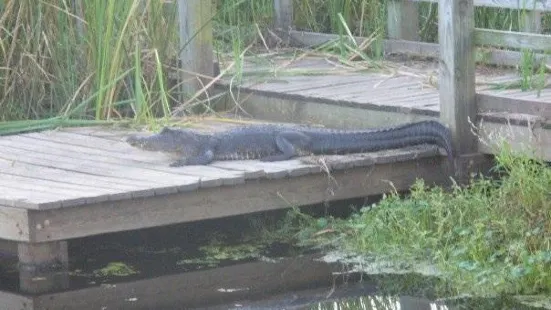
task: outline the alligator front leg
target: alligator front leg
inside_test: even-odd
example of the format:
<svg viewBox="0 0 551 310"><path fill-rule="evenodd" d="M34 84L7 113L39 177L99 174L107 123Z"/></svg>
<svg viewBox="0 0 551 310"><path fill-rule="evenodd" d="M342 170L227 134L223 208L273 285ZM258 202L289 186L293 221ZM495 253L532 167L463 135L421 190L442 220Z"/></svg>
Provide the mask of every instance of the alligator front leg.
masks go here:
<svg viewBox="0 0 551 310"><path fill-rule="evenodd" d="M180 159L173 162L168 166L172 167L179 167L189 165L207 165L211 163L214 159L214 152L211 150L207 150L205 151L199 155L191 157L185 157Z"/></svg>
<svg viewBox="0 0 551 310"><path fill-rule="evenodd" d="M311 140L309 136L299 131L282 131L275 137L275 141L278 148L283 154L271 155L260 159L260 161L268 162L289 160L293 157L297 156L297 147L303 148L307 147Z"/></svg>

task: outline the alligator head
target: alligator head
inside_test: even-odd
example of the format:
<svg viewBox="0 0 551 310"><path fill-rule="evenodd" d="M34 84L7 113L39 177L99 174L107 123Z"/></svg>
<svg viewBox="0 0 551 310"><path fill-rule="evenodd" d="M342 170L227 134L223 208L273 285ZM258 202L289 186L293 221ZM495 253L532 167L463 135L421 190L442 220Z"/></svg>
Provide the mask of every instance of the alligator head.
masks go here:
<svg viewBox="0 0 551 310"><path fill-rule="evenodd" d="M209 139L209 135L202 134L192 130L186 129L173 129L165 127L157 134L145 137L141 137L134 135L129 136L126 141L132 146L138 148L149 151L156 151L186 155L196 154L201 147L202 149Z"/></svg>

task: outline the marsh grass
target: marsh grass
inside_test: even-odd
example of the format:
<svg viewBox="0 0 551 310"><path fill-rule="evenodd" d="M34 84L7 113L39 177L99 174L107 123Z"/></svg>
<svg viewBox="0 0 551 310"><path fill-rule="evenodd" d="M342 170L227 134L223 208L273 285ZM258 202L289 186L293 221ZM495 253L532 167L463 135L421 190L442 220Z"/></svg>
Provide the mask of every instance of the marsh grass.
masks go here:
<svg viewBox="0 0 551 310"><path fill-rule="evenodd" d="M204 106L211 113L210 103L201 101L196 94L181 94L179 85L171 82L178 73L177 56L179 51L176 1L129 0L125 1L19 0L0 0L0 121L21 120L44 120L58 123L60 118L87 120L89 125L94 120L116 120L129 118L138 123L166 122L175 106L189 115L195 106ZM370 0L295 0L294 5L294 23L297 29L340 34L339 39L313 51L295 50L298 58L313 52L328 55L337 55L346 66L360 68L367 63L370 69L379 67L378 60L382 58L382 40L386 35L386 1ZM271 32L266 30L273 20L273 0L215 0L213 23L216 54L219 59L230 59L234 69L225 73L234 77L237 82L242 78L244 59L266 61L279 52L278 48L268 47L268 40L280 40ZM523 16L521 11L489 8L476 8L476 26L517 31L522 26ZM438 11L435 4L421 3L419 32L423 41L435 42L437 34ZM530 51L522 61L523 89L542 87L542 70L534 77ZM542 23L545 31L551 30L550 16L545 16ZM366 42L355 42L352 36L363 36L369 38ZM278 68L278 73L300 74L283 68Z"/></svg>
<svg viewBox="0 0 551 310"><path fill-rule="evenodd" d="M467 186L454 186L450 189L429 186L420 179L415 183L408 195L390 194L374 205L364 207L349 219L313 218L296 210L292 211L281 230L290 233L303 245L327 246L348 252L375 257L379 260L411 265L426 263L436 266L443 279L452 284L456 292L478 295L507 294L549 294L551 290L551 169L547 163L537 160L525 153L514 153L506 143L497 155L494 171L500 178L474 177Z"/></svg>

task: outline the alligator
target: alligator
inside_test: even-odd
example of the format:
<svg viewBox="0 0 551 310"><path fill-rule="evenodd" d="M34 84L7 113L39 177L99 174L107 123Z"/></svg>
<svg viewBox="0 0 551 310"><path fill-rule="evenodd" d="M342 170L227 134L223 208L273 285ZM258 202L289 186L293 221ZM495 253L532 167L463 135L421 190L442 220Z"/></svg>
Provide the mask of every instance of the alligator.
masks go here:
<svg viewBox="0 0 551 310"><path fill-rule="evenodd" d="M434 144L444 149L449 160L452 165L454 156L451 141L451 134L449 129L437 121L430 120L404 124L393 127L358 130L344 130L313 127L302 125L266 124L251 125L239 127L225 131L212 133L204 133L188 128L177 129L168 127L164 127L159 133L144 137L133 135L129 136L126 141L132 146L149 151L158 151L177 154L180 158L169 165L175 167L190 165L206 165L217 160L243 160L256 159L266 162L281 161L290 159L297 156L343 154L362 153L401 148L423 144Z"/></svg>

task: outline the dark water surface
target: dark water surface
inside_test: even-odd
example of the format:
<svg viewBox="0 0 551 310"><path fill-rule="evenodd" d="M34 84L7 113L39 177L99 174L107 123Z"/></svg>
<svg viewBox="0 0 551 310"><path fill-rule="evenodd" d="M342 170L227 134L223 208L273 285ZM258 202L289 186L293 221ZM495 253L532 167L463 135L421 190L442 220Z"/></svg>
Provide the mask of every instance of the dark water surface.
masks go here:
<svg viewBox="0 0 551 310"><path fill-rule="evenodd" d="M477 300L438 301L433 289L435 280L418 276L370 276L347 272L347 268L341 265L324 263L318 260L321 254L278 242L260 245L255 227L281 218L284 212L277 211L248 217L237 217L79 239L70 241L70 274L58 275L63 283L44 292L32 293L20 291L20 281L15 258L4 253L0 255L0 310L25 309L227 309L534 309L504 298ZM327 210L339 210L332 215L346 216L351 210L350 201L334 205ZM36 278L33 283L40 289L43 279ZM315 209L322 213L327 211L324 207Z"/></svg>

